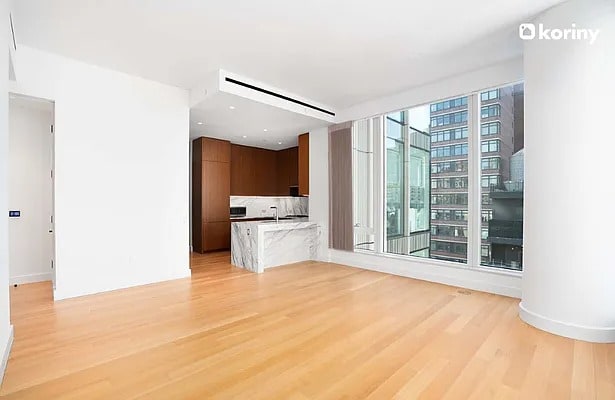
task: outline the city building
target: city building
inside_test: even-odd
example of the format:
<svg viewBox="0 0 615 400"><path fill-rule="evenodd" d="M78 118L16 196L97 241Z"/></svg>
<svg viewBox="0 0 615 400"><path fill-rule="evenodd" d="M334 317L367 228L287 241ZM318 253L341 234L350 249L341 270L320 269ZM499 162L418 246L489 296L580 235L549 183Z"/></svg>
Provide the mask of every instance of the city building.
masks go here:
<svg viewBox="0 0 615 400"><path fill-rule="evenodd" d="M431 165L431 232L430 245L432 258L462 262L467 261L468 225L468 118L470 112L467 97L458 97L430 105ZM492 195L492 191L500 193L504 190L504 182L510 181L511 169L510 165L515 145L523 147L523 84L519 84L485 91L480 94L481 176L480 182L482 195L481 214L482 221L481 234L482 239L481 252L482 264L493 265L492 248L494 244L489 233L490 222L494 217L494 201L498 195ZM506 262L497 262L501 267Z"/></svg>

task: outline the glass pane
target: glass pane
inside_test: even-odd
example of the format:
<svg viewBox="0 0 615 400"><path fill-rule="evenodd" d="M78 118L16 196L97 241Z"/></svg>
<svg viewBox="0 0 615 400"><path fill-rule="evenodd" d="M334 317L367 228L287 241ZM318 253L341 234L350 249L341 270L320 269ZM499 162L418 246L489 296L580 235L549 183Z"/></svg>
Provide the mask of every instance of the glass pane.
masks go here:
<svg viewBox="0 0 615 400"><path fill-rule="evenodd" d="M387 136L385 141L386 159L386 217L387 223L386 228L387 236L394 236L403 235L403 215L404 193L404 145L403 141L391 138Z"/></svg>
<svg viewBox="0 0 615 400"><path fill-rule="evenodd" d="M486 266L518 270L522 270L523 228L524 134L523 126L524 110L523 112L524 96L523 83L495 89L486 99L481 94L481 100L489 105L482 104L481 113L483 126L489 121L488 135L493 135L498 139L483 140L481 147L483 153L481 162L482 222L481 264Z"/></svg>
<svg viewBox="0 0 615 400"><path fill-rule="evenodd" d="M467 121L468 115L467 96L404 110L400 118L397 113L387 114L385 163L386 211L386 227L385 250L391 253L462 262L467 261L468 160L468 132ZM402 136L398 134L402 127Z"/></svg>
<svg viewBox="0 0 615 400"><path fill-rule="evenodd" d="M375 251L374 207L374 185L373 180L374 174L373 170L374 154L374 123L377 123L378 119L367 119L353 122L352 133L352 145L353 149L352 153L353 171L353 204L354 248L358 249Z"/></svg>

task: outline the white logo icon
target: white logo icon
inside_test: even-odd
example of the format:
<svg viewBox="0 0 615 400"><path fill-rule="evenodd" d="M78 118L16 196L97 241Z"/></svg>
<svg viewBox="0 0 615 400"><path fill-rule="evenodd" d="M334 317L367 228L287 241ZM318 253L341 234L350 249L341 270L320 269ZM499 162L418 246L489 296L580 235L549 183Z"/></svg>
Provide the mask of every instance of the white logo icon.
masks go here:
<svg viewBox="0 0 615 400"><path fill-rule="evenodd" d="M532 23L523 23L519 25L519 37L523 40L534 40L532 39L553 41L564 40L571 40L588 41L591 45L595 42L600 32L598 29L579 28L573 23L570 28L547 28L541 23L536 26Z"/></svg>
<svg viewBox="0 0 615 400"><path fill-rule="evenodd" d="M519 35L521 39L526 40L533 40L536 35L536 29L534 24L528 23L524 23L519 25Z"/></svg>

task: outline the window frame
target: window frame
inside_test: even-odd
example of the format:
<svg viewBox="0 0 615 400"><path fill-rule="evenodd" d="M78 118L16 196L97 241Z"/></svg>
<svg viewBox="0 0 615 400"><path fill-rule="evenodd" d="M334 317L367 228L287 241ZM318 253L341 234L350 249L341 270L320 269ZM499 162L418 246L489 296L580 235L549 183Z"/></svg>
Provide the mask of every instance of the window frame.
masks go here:
<svg viewBox="0 0 615 400"><path fill-rule="evenodd" d="M467 262L450 261L441 259L425 258L408 255L401 255L383 252L381 247L377 253L381 256L403 259L411 259L415 261L433 264L449 265L462 268L467 267L474 269L480 269L494 273L517 274L521 272L502 269L495 269L491 267L485 267L481 265L481 230L480 226L483 222L482 216L483 204L491 204L483 201L484 195L481 191L481 184L482 140L481 142L482 130L481 123L483 119L482 112L483 106L480 101L481 97L481 91L474 91L463 96L458 96L438 103L449 102L449 107L443 109L451 109L450 102L456 98L466 98L468 106L466 116L462 118L467 127L468 135L468 149L456 148L445 150L435 150L444 157L439 160L430 158L428 164L431 168L435 165L443 166L447 164L450 168L454 168L452 163L461 161L453 159L458 152L467 156L463 161L468 161L468 175L474 178L469 178L469 187L467 193L439 194L430 193L430 200L434 198L441 200L444 196L448 196L451 201L446 204L462 205L466 208L460 211L466 211L470 214L475 213L474 217L468 216L468 243L465 242ZM502 110L499 104L488 104L494 106L488 114L490 118L501 115ZM436 201L430 204L438 206L430 210L430 218L432 212L447 208L445 202L441 201ZM497 152L502 149L502 141L492 145L490 153ZM501 133L501 127L498 120L484 121L491 126L498 126L497 131ZM429 127L442 132L450 129L459 129L456 127L442 130L443 125L432 126L430 118ZM471 219L478 221L479 229L472 232ZM517 83L510 83L497 86L498 98L500 94L500 89ZM456 120L449 116L455 112L449 112L448 125L454 124ZM457 135L450 132L448 139L452 142ZM423 105L428 105L428 110L432 110L435 103L429 102ZM446 142L443 132L441 140L435 140L431 143ZM472 256L472 245L479 250ZM408 110L421 105L422 104L402 108ZM470 105L470 98L474 98L474 105ZM438 147L447 147L445 146L434 146L430 151ZM472 211L471 203L477 208ZM435 116L439 117L447 114L443 113ZM384 190L384 181L380 188ZM387 113L379 115L384 118ZM475 196L479 201L472 200ZM430 182L427 187L432 187ZM494 136L497 133L489 133ZM442 122L446 121L442 117ZM383 212L384 207L380 207Z"/></svg>

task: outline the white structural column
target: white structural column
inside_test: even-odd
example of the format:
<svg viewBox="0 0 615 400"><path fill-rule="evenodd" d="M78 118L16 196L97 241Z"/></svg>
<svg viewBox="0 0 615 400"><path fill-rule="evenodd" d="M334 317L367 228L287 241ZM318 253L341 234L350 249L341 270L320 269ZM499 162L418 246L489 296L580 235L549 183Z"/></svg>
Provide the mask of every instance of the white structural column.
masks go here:
<svg viewBox="0 0 615 400"><path fill-rule="evenodd" d="M520 317L529 324L559 335L595 342L615 342L615 54L615 3L611 0L583 0L564 3L547 11L535 21L537 37L525 42L524 61L525 83L525 181L524 269ZM600 31L592 45L589 39L567 39L554 40L560 33L549 31L549 39L538 37L539 24L545 29L591 29ZM576 31L574 36L584 36L583 32Z"/></svg>

